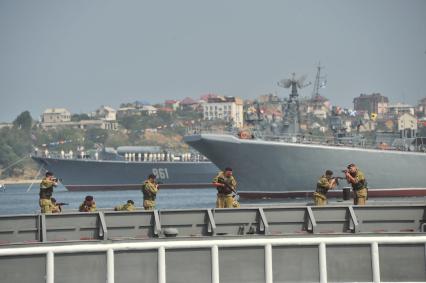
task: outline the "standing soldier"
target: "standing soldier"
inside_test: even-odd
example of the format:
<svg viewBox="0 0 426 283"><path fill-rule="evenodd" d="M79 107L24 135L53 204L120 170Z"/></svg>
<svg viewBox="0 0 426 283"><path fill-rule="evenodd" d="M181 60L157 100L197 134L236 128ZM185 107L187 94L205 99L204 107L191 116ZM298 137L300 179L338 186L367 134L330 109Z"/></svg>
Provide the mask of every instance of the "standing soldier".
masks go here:
<svg viewBox="0 0 426 283"><path fill-rule="evenodd" d="M367 194L368 194L367 183L364 174L357 168L355 164L351 164L347 166L347 170L343 171L345 172L346 179L351 185L353 189L354 193L354 205L364 205L366 204Z"/></svg>
<svg viewBox="0 0 426 283"><path fill-rule="evenodd" d="M314 203L318 206L322 206L327 204L327 199L326 195L328 191L329 190L335 188L337 184L336 179L332 177L334 173L330 170L326 170L325 175L321 176L318 181L317 184L316 190L313 194Z"/></svg>
<svg viewBox="0 0 426 283"><path fill-rule="evenodd" d="M213 180L213 185L216 186L218 192L217 195L216 208L234 208L233 202L234 203L233 193L236 193L237 182L233 175L232 169L228 167L224 171L219 172L217 176Z"/></svg>
<svg viewBox="0 0 426 283"><path fill-rule="evenodd" d="M41 209L41 213L52 213L53 206L51 202L51 198L53 193L53 188L57 186L57 180L53 177L53 173L51 172L46 172L45 176L42 180L40 184L39 200L39 204Z"/></svg>
<svg viewBox="0 0 426 283"><path fill-rule="evenodd" d="M153 173L148 176L148 180L144 181L143 186L142 184L143 202L143 206L145 210L153 210L155 209L156 201L155 203L157 193L159 189L158 185L155 181L156 177Z"/></svg>
<svg viewBox="0 0 426 283"><path fill-rule="evenodd" d="M128 200L126 204L116 206L114 209L116 211L133 211L135 210L134 201L132 200Z"/></svg>

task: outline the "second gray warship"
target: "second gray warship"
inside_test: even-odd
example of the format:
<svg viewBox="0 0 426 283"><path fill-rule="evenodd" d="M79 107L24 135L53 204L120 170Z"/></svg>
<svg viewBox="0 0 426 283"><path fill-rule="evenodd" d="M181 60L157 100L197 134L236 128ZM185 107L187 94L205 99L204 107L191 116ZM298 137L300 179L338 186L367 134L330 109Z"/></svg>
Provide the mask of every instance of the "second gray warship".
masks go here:
<svg viewBox="0 0 426 283"><path fill-rule="evenodd" d="M297 133L299 126L299 105L297 89L304 86L303 80L296 80L293 74L293 78L281 81L280 84L286 88L291 87L291 93L284 110L286 114L284 125L285 132L280 135L268 138L264 136L255 135L244 138L231 134L200 133L188 135L184 138L186 143L208 158L219 168L232 167L239 184L240 191L259 192L261 196L268 192L286 192L289 197L295 192L312 192L315 187L316 181L326 169L332 169L337 176L349 163L355 163L366 175L371 196L421 195L426 194L426 182L422 173L426 167L426 154L421 152L414 152L368 148L362 142L343 145L339 139L331 141L314 141Z"/></svg>

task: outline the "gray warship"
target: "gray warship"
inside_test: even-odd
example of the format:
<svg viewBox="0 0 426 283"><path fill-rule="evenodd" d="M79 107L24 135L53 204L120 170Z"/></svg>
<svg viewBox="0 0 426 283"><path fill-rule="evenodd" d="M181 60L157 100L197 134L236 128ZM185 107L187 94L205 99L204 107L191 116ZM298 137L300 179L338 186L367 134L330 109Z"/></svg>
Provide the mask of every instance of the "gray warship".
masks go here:
<svg viewBox="0 0 426 283"><path fill-rule="evenodd" d="M346 137L336 137L331 140L322 139L316 140L298 133L299 127L299 105L297 89L306 86L303 79L296 79L294 73L292 78L280 81L278 85L291 89L290 98L283 103L283 108L285 115L281 126L277 127L276 123L271 126L268 134L255 132L244 137L231 133L227 134L205 133L203 131L183 137L186 143L208 158L220 168L231 166L239 183L239 191L258 193L262 196L267 192L283 192L287 196L297 196L304 192L312 192L318 178L327 169L333 170L337 176L350 163L355 163L365 173L370 191L369 196L422 195L426 195L426 182L422 173L426 167L426 154L421 152L413 152L393 150L383 150L367 146L364 139L355 136L350 139ZM318 91L319 67L315 87ZM280 128L280 134L276 134L276 128Z"/></svg>
<svg viewBox="0 0 426 283"><path fill-rule="evenodd" d="M175 154L165 153L157 146L134 147L130 146L123 146L116 149L107 148L92 155L86 154L75 156L71 154L44 154L37 153L31 157L40 165L40 169L51 171L60 179L62 184L70 191L127 190L141 189L141 184L149 174L155 174L162 188L200 188L211 187L211 178L218 172L218 168L211 162L204 157L194 153Z"/></svg>

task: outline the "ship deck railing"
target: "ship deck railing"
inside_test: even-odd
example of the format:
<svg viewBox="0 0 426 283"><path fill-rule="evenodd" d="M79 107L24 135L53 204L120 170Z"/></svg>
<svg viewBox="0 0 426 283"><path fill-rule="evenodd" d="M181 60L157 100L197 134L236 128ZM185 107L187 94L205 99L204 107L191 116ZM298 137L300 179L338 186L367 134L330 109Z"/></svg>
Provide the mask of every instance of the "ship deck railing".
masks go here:
<svg viewBox="0 0 426 283"><path fill-rule="evenodd" d="M95 282L244 282L355 282L425 281L426 204L410 205L341 206L323 207L302 206L290 207L266 207L231 209L209 209L163 210L127 212L107 212L0 216L0 234L2 241L0 248L0 272L3 282L82 282L88 280Z"/></svg>

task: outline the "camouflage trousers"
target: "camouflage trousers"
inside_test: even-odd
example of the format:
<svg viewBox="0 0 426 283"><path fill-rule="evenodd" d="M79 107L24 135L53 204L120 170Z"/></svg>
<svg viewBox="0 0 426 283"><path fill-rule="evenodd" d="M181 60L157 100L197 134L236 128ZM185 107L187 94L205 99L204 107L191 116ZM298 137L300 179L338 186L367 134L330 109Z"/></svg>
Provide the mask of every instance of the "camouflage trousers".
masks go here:
<svg viewBox="0 0 426 283"><path fill-rule="evenodd" d="M143 203L144 210L154 210L155 208L156 202L153 200L144 200Z"/></svg>
<svg viewBox="0 0 426 283"><path fill-rule="evenodd" d="M39 199L39 205L41 209L41 213L52 213L55 207L52 203L50 199Z"/></svg>
<svg viewBox="0 0 426 283"><path fill-rule="evenodd" d="M364 205L366 204L367 194L367 190L368 189L364 188L359 190L354 190L354 205Z"/></svg>
<svg viewBox="0 0 426 283"><path fill-rule="evenodd" d="M225 195L221 194L217 194L216 207L217 208L231 208L235 207L233 205L234 199L232 195L232 194Z"/></svg>
<svg viewBox="0 0 426 283"><path fill-rule="evenodd" d="M327 204L327 197L324 195L317 192L314 192L313 195L313 199L316 206L323 206Z"/></svg>

